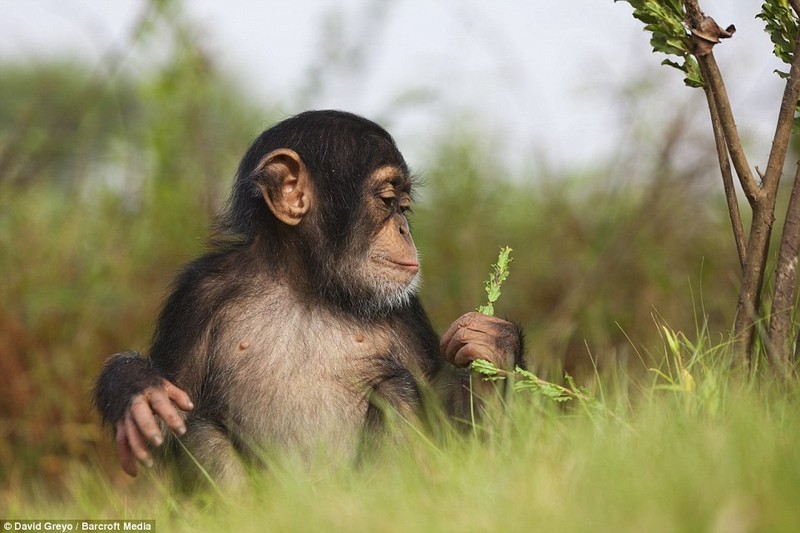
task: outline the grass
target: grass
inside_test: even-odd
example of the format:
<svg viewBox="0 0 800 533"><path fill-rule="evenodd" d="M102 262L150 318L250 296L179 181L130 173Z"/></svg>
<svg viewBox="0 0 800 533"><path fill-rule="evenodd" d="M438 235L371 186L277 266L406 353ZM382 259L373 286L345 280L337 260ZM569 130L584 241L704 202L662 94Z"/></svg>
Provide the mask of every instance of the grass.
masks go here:
<svg viewBox="0 0 800 533"><path fill-rule="evenodd" d="M255 478L248 496L174 495L162 478L152 472L125 487L112 484L107 472L93 464L74 465L66 479L65 489L55 495L36 485L2 497L3 518L20 519L130 518L155 520L158 531L555 531L796 531L800 521L796 503L800 497L800 456L795 447L800 438L800 412L796 388L745 379L723 365L716 348L693 352L689 341L675 334L674 364L652 373L648 384L624 378L598 378L594 393L615 416L575 408L526 391L516 392L508 409L481 432L481 437L445 435L431 446L428 440L410 438L410 442L392 446L369 463L354 468L306 467L289 461L279 462ZM688 372L694 386L686 386Z"/></svg>

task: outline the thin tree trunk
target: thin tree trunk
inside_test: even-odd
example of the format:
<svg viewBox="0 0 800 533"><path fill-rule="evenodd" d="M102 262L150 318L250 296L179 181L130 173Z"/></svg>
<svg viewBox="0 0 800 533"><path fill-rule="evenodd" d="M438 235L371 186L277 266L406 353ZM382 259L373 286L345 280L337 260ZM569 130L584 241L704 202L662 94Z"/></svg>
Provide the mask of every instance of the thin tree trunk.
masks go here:
<svg viewBox="0 0 800 533"><path fill-rule="evenodd" d="M797 271L798 257L800 250L800 167L799 165L792 190L783 231L776 270L775 289L770 318L769 331L770 355L776 366L786 374L789 370L789 359L792 329L792 317L798 285Z"/></svg>
<svg viewBox="0 0 800 533"><path fill-rule="evenodd" d="M751 353L754 337L754 332L766 264L770 237L773 223L777 192L792 132L795 112L800 94L800 34L795 44L794 56L782 100L772 147L762 185L762 196L754 207L754 217L747 252L746 267L741 289L734 331L740 353L747 356Z"/></svg>

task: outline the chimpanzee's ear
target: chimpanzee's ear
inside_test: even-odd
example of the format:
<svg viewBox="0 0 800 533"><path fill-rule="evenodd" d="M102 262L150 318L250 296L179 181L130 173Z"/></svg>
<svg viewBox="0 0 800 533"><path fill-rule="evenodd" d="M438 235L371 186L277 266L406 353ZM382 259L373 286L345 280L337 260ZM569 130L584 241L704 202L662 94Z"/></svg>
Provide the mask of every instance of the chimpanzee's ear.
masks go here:
<svg viewBox="0 0 800 533"><path fill-rule="evenodd" d="M262 159L258 167L259 174L267 180L257 180L258 186L265 201L272 212L279 220L288 225L297 225L309 211L312 205L312 193L310 173L299 155L294 150L283 148L271 152Z"/></svg>

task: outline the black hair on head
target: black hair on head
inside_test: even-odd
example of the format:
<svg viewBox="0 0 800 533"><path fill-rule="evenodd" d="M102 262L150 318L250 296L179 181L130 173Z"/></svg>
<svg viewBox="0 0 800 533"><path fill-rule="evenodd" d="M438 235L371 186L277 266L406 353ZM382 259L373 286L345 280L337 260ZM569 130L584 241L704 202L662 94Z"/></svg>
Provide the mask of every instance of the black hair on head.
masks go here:
<svg viewBox="0 0 800 533"><path fill-rule="evenodd" d="M222 213L217 224L216 243L237 246L249 244L260 233L274 235L278 222L267 207L255 182L259 165L264 156L277 149L288 148L298 153L311 174L315 193L319 200L321 225L335 245L346 236L362 205L363 183L372 171L382 166L395 166L407 173L408 167L390 134L375 122L351 113L333 110L305 112L281 121L263 132L254 140L240 163L226 210Z"/></svg>

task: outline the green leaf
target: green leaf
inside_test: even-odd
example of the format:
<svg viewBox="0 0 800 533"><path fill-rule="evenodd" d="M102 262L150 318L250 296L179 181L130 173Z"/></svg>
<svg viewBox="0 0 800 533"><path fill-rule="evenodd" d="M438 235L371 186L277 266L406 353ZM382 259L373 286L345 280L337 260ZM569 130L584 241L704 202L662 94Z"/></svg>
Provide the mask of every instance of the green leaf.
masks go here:
<svg viewBox="0 0 800 533"><path fill-rule="evenodd" d="M794 44L797 38L798 28L798 21L797 16L791 8L787 0L766 0L762 5L762 11L755 17L765 22L765 30L770 36L770 40L774 45L773 54L785 63L790 64L794 61ZM782 78L788 77L787 73L778 70L774 71Z"/></svg>
<svg viewBox="0 0 800 533"><path fill-rule="evenodd" d="M492 363L488 361L480 359L478 359L471 362L470 369L474 372L481 374L481 378L485 381L501 381L506 379L505 376L501 375L499 369Z"/></svg>
<svg viewBox="0 0 800 533"><path fill-rule="evenodd" d="M689 35L684 25L686 15L682 0L627 0L633 8L633 16L645 24L644 30L651 33L650 43L654 51L675 57L664 60L662 64L682 71L685 75L684 83L691 87L702 87L704 83L698 67L691 54L691 44Z"/></svg>

